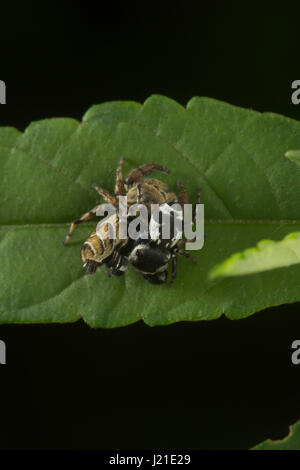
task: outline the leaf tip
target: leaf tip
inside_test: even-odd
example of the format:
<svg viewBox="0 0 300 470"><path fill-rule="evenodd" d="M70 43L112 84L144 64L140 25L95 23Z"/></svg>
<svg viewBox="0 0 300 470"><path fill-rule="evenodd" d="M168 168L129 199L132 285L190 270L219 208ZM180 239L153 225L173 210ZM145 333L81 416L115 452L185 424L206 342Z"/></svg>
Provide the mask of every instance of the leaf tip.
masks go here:
<svg viewBox="0 0 300 470"><path fill-rule="evenodd" d="M285 152L284 156L295 163L298 163L296 164L300 165L300 150L290 150L286 152Z"/></svg>
<svg viewBox="0 0 300 470"><path fill-rule="evenodd" d="M208 278L211 280L213 280L217 278L222 276L222 274L220 268L220 264L216 265L212 268L211 269L208 274Z"/></svg>

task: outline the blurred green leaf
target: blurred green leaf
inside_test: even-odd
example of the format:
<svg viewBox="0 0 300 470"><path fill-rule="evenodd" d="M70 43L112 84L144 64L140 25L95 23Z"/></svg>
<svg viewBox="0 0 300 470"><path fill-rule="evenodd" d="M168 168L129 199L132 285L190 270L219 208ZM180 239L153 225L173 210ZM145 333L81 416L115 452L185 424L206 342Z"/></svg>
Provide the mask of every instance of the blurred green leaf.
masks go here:
<svg viewBox="0 0 300 470"><path fill-rule="evenodd" d="M291 150L292 151L287 151L284 155L292 161L299 165L300 165L300 150L295 151Z"/></svg>
<svg viewBox="0 0 300 470"><path fill-rule="evenodd" d="M251 449L254 450L300 450L300 421L291 426L290 427L289 433L284 439L280 440L273 441L268 439Z"/></svg>
<svg viewBox="0 0 300 470"><path fill-rule="evenodd" d="M258 243L256 247L246 249L242 252L233 254L227 259L221 263L213 267L210 273L211 279L224 276L236 276L256 273L277 268L285 267L300 263L300 232L295 232L286 236L283 240L276 242L269 240L263 240Z"/></svg>
<svg viewBox="0 0 300 470"><path fill-rule="evenodd" d="M263 239L280 240L291 231L300 231L300 173L284 154L287 148L298 148L300 140L300 123L282 116L243 109L207 98L193 98L185 108L164 96L151 96L143 105L131 102L114 102L93 106L85 115L82 122L67 118L48 119L32 123L23 133L11 128L0 128L0 160L2 201L0 219L0 322L69 322L81 317L92 326L111 327L126 325L142 319L149 325L169 324L175 321L213 319L224 313L231 319L242 318L269 306L300 300L300 267L296 265L249 276L208 280L209 269L236 251L241 251ZM158 162L171 169L171 175L154 174L175 190L177 179L181 179L188 189L193 203L199 188L205 208L205 242L202 250L191 253L199 260L197 265L181 257L178 262L178 277L172 288L151 285L130 268L124 276L108 279L104 269L99 269L94 276L84 275L80 255L81 244L96 225L98 219L77 229L69 246L63 247L61 243L68 230L70 222L100 201L90 186L94 182L113 192L116 165L121 155L125 158L124 173L145 162Z"/></svg>

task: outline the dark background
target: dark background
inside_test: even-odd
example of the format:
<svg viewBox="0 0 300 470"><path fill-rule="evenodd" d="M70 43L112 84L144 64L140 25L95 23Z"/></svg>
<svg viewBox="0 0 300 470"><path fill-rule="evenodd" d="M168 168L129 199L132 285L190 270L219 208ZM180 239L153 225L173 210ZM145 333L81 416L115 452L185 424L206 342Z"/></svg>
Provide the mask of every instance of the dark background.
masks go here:
<svg viewBox="0 0 300 470"><path fill-rule="evenodd" d="M0 325L0 338L7 343L7 366L0 366L0 448L141 449L245 449L269 437L278 438L287 433L288 425L300 418L299 396L300 367L291 364L291 342L300 338L300 304L271 308L241 321L229 321L224 317L211 322L181 323L165 327L150 328L141 323L113 330L93 330L82 322L65 325ZM214 97L237 105L262 111L274 111L300 120L300 107L291 103L291 82L300 78L299 43L299 10L290 2L280 5L267 2L187 2L85 2L80 3L10 2L1 6L1 43L0 78L7 84L7 105L0 107L0 125L12 125L22 130L33 120L57 116L81 117L90 105L109 100L143 100L153 93L165 94L184 105L194 95Z"/></svg>

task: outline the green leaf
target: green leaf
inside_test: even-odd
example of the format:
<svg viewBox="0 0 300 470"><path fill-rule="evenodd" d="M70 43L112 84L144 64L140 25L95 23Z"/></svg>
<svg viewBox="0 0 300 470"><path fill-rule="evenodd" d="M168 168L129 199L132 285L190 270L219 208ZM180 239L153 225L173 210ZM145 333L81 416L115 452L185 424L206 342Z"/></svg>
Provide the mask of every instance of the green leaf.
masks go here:
<svg viewBox="0 0 300 470"><path fill-rule="evenodd" d="M300 450L300 421L289 427L289 433L284 439L280 440L273 441L268 439L251 449L254 450Z"/></svg>
<svg viewBox="0 0 300 470"><path fill-rule="evenodd" d="M300 148L300 123L282 116L243 109L207 98L193 98L185 108L164 96L151 96L143 105L130 102L114 102L93 106L84 116L82 122L67 118L48 119L32 123L23 133L11 128L0 128L0 155L2 203L0 217L0 322L69 322L81 317L92 326L111 327L126 325L142 319L149 325L169 324L175 321L213 319L225 313L231 319L242 318L269 306L300 300L300 267L296 265L249 276L211 280L207 276L211 268L234 252L241 251L263 239L280 240L291 231L300 231L300 173L284 154L287 148ZM63 247L61 243L68 230L71 221L99 203L99 198L90 185L95 182L112 193L114 187L115 169L121 155L125 158L124 173L145 162L158 162L172 170L170 175L153 174L167 183L171 190L176 190L176 182L179 178L189 190L191 201L195 201L198 188L202 189L201 200L205 205L205 241L203 249L191 254L199 260L197 265L181 257L178 262L178 277L172 287L151 285L130 268L124 276L108 279L104 269L99 269L94 276L84 275L80 255L81 244L96 225L97 221L80 226L75 232L69 246Z"/></svg>
<svg viewBox="0 0 300 470"><path fill-rule="evenodd" d="M285 154L285 156L298 165L300 165L300 150L295 151L291 150L292 151L287 151Z"/></svg>
<svg viewBox="0 0 300 470"><path fill-rule="evenodd" d="M269 240L263 240L258 243L256 247L246 249L242 252L233 255L221 263L213 267L210 272L211 279L223 276L236 276L256 273L277 268L285 267L300 263L300 232L295 232L286 236L282 241L276 242Z"/></svg>

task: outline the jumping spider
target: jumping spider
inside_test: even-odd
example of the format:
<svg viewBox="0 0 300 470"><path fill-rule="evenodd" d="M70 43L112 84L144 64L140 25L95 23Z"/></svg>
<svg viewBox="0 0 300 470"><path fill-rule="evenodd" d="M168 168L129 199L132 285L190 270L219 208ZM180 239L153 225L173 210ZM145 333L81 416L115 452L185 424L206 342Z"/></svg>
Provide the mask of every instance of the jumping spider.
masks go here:
<svg viewBox="0 0 300 470"><path fill-rule="evenodd" d="M100 222L100 227L92 232L81 248L81 255L85 271L90 274L94 273L99 266L105 265L109 276L124 274L129 264L146 279L153 284L161 284L166 282L168 274L168 266L170 259L172 263L172 270L170 286L176 279L177 255L182 255L195 261L184 249L185 241L181 239L179 240L171 236L167 240L160 237L144 239L118 238L119 232L118 215L114 214L109 221L115 222L117 229L115 238L107 237L108 227L108 221ZM121 158L116 171L116 179L114 192L115 198L95 184L91 185L105 201L118 209L118 197L124 195L123 190L125 189L128 207L136 203L143 203L147 208L156 203L161 207L171 206L176 203L182 204L188 204L189 200L188 194L182 183L178 181L179 192L178 199L174 192L169 192L166 184L157 179L144 178L154 170L169 174L170 170L155 163L146 163L136 168L129 173L123 182L122 170L123 158ZM63 243L67 244L77 225L90 219L95 216L100 205L99 204L71 223L70 229ZM197 200L199 202L199 192Z"/></svg>

